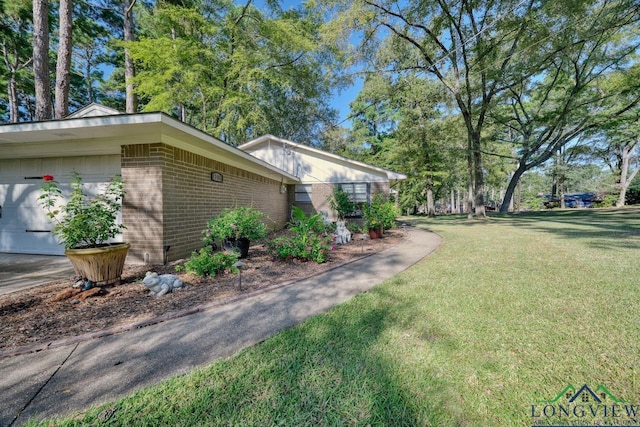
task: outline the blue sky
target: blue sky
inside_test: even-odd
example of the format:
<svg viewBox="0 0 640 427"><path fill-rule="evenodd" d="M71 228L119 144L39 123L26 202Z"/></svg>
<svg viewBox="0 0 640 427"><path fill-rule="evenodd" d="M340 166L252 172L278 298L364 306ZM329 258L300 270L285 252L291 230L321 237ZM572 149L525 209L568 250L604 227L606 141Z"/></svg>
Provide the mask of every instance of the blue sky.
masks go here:
<svg viewBox="0 0 640 427"><path fill-rule="evenodd" d="M339 111L339 121L341 125L346 127L350 127L350 123L341 123L346 120L350 112L350 103L356 98L362 87L362 83L359 79L350 87L341 91L334 91L331 103L332 107Z"/></svg>

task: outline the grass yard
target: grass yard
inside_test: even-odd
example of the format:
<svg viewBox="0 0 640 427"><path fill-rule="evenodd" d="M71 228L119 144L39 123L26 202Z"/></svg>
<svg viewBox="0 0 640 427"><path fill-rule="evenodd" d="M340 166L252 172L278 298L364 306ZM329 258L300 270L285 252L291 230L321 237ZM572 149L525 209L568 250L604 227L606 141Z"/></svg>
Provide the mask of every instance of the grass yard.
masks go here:
<svg viewBox="0 0 640 427"><path fill-rule="evenodd" d="M574 210L511 216L469 221L459 216L406 220L443 235L445 243L425 260L375 289L233 357L138 393L119 402L91 410L76 419L56 421L55 425L189 426L220 425L310 425L503 426L599 424L640 425L640 211L636 209L613 210ZM610 393L600 404L584 390L574 402L568 401L585 384L599 396L605 386ZM540 401L555 399L569 385L576 387L553 404ZM625 411L636 408L638 416L628 417Z"/></svg>

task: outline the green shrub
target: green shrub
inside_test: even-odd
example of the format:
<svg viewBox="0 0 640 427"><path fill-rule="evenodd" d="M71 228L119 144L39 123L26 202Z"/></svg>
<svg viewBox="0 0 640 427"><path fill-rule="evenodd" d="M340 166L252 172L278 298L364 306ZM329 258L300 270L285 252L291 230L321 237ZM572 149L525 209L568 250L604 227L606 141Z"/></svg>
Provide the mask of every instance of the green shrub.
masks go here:
<svg viewBox="0 0 640 427"><path fill-rule="evenodd" d="M375 193L372 198L371 203L363 205L363 214L365 226L370 229L376 229L381 228L388 229L395 226L395 221L398 215L398 211L393 202L389 201L382 193Z"/></svg>
<svg viewBox="0 0 640 427"><path fill-rule="evenodd" d="M307 217L303 210L294 206L292 210L292 221L289 230L292 234L291 236L281 237L267 243L267 248L272 256L282 259L288 259L293 258L305 261L309 260L318 263L326 262L328 254L331 249L330 244L332 241L333 237L327 234L323 220L320 214Z"/></svg>
<svg viewBox="0 0 640 427"><path fill-rule="evenodd" d="M341 188L337 187L334 187L333 194L327 197L327 199L330 209L336 211L339 220L343 220L348 215L352 213L356 210L356 204L351 200L351 196L345 191Z"/></svg>
<svg viewBox="0 0 640 427"><path fill-rule="evenodd" d="M227 270L236 273L238 268L232 265L238 260L239 256L238 252L219 252L213 253L211 246L206 246L198 251L193 252L190 259L184 265L187 272L195 274L199 276L214 276L220 272Z"/></svg>
<svg viewBox="0 0 640 427"><path fill-rule="evenodd" d="M310 234L303 237L299 235L281 237L267 243L267 247L272 256L282 259L297 259L303 261L312 261L319 264L325 262L331 249L330 244L332 240L331 236L320 234Z"/></svg>
<svg viewBox="0 0 640 427"><path fill-rule="evenodd" d="M385 230L395 227L396 223L395 224L396 219L399 215L398 210L393 202L387 200L387 201L383 203L380 207L380 212L382 225Z"/></svg>
<svg viewBox="0 0 640 427"><path fill-rule="evenodd" d="M204 242L208 245L216 241L222 241L226 239L234 239L245 238L251 240L257 240L266 237L267 233L266 225L261 221L267 215L253 208L245 207L232 209L226 209L219 215L209 220L206 228L203 232L204 236Z"/></svg>
<svg viewBox="0 0 640 427"><path fill-rule="evenodd" d="M608 207L614 207L618 199L619 195L610 194L606 194L601 201L598 202L593 206L601 208Z"/></svg>

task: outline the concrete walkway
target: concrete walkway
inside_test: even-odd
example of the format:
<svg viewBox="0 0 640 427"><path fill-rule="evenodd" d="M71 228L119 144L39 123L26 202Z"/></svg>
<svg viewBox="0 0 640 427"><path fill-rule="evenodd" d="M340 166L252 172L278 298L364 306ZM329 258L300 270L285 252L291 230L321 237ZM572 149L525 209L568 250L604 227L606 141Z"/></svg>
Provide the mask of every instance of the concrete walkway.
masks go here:
<svg viewBox="0 0 640 427"><path fill-rule="evenodd" d="M229 356L297 324L310 316L324 312L411 266L436 249L441 243L440 236L415 228L407 228L408 238L400 244L385 251L295 283L204 311L139 329L95 339L81 340L77 343L28 354L0 358L0 425L9 427L23 425L30 418L39 419L65 415L128 395L134 391Z"/></svg>
<svg viewBox="0 0 640 427"><path fill-rule="evenodd" d="M66 256L38 255L32 255L0 253L0 296L16 291L36 286L58 280L67 280L74 276L75 273L71 263Z"/></svg>

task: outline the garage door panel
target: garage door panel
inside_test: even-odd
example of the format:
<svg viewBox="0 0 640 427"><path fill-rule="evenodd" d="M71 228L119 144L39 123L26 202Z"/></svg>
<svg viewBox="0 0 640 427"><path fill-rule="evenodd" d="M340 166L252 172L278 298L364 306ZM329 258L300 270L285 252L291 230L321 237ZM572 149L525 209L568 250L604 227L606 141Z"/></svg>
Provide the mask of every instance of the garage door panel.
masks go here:
<svg viewBox="0 0 640 427"><path fill-rule="evenodd" d="M2 209L0 220L0 252L59 255L64 253L64 248L49 231L53 225L38 200L41 194L42 175L53 175L55 180L59 182L64 198L68 200L73 170L81 173L87 194L94 195L105 188L109 179L120 172L120 158L117 154L109 156L98 156L67 158L0 160L0 205ZM121 223L121 214L118 219Z"/></svg>

